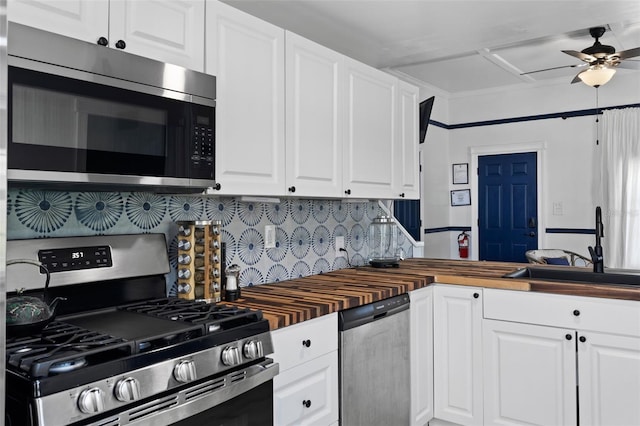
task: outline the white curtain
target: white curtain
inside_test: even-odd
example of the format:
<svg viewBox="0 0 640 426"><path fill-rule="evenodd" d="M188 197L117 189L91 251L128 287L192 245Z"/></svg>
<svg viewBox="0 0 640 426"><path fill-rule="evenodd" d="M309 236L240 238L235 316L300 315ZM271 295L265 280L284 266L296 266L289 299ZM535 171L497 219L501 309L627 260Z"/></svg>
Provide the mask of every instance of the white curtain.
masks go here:
<svg viewBox="0 0 640 426"><path fill-rule="evenodd" d="M601 158L601 167L600 192L604 226L604 236L602 240L605 266L615 268L640 269L640 108L624 108L626 109L605 110L602 117Z"/></svg>

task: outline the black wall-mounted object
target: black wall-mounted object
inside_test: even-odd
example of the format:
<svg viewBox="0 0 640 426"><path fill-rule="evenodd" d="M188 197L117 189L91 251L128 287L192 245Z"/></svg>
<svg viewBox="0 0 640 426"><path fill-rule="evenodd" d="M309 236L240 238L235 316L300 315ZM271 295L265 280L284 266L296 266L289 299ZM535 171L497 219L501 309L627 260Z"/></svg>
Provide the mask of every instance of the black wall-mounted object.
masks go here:
<svg viewBox="0 0 640 426"><path fill-rule="evenodd" d="M435 96L433 96L419 103L419 127L420 131L419 138L419 143L424 143L429 122L434 102Z"/></svg>

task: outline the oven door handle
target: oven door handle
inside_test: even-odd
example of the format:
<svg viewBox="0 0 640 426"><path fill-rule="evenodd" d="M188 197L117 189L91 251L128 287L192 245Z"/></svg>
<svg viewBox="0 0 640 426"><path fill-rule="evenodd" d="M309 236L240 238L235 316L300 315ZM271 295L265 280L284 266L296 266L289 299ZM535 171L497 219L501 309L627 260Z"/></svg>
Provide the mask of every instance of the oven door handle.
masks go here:
<svg viewBox="0 0 640 426"><path fill-rule="evenodd" d="M206 381L144 404L132 407L110 418L103 419L93 425L103 424L128 425L167 426L210 409L257 387L273 379L279 372L279 364L266 357L265 360L242 369L236 370L220 377Z"/></svg>

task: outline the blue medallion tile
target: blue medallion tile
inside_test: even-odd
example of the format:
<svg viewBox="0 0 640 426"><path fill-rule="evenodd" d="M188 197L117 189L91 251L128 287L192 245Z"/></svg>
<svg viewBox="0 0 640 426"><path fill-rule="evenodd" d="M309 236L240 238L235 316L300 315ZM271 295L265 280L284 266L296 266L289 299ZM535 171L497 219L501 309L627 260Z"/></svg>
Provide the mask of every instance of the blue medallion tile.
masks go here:
<svg viewBox="0 0 640 426"><path fill-rule="evenodd" d="M201 220L203 215L204 205L202 198L181 196L171 196L169 200L168 207L169 215L174 222L179 221L192 221Z"/></svg>
<svg viewBox="0 0 640 426"><path fill-rule="evenodd" d="M234 258L237 253L237 247L235 239L231 233L224 229L221 229L221 240L225 245L225 254L224 265L222 266L222 270L223 274L226 267L226 265L232 265L234 262Z"/></svg>
<svg viewBox="0 0 640 426"><path fill-rule="evenodd" d="M349 243L352 249L356 252L360 251L363 247L365 243L365 237L364 228L359 224L355 224L351 229L349 239Z"/></svg>
<svg viewBox="0 0 640 426"><path fill-rule="evenodd" d="M275 247L266 249L266 253L269 258L270 259L275 262L281 262L285 257L288 251L289 243L288 237L285 231L281 228L277 226L275 234Z"/></svg>
<svg viewBox="0 0 640 426"><path fill-rule="evenodd" d="M285 281L289 279L289 275L286 268L280 264L276 264L271 266L268 271L266 277L265 283L275 283Z"/></svg>
<svg viewBox="0 0 640 426"><path fill-rule="evenodd" d="M264 204L260 203L248 202L238 202L238 215L241 221L245 225L250 226L254 226L258 224L262 218L264 211Z"/></svg>
<svg viewBox="0 0 640 426"><path fill-rule="evenodd" d="M177 297L178 295L178 284L175 280L168 291L168 297Z"/></svg>
<svg viewBox="0 0 640 426"><path fill-rule="evenodd" d="M366 261L362 254L357 253L353 255L350 262L352 266L364 266L366 263Z"/></svg>
<svg viewBox="0 0 640 426"><path fill-rule="evenodd" d="M287 218L288 214L288 201L284 201L281 203L268 203L265 207L266 215L269 221L273 224L278 225L282 225Z"/></svg>
<svg viewBox="0 0 640 426"><path fill-rule="evenodd" d="M342 223L346 220L348 213L347 203L344 203L340 200L334 200L331 204L331 212L333 217L338 223Z"/></svg>
<svg viewBox="0 0 640 426"><path fill-rule="evenodd" d="M263 284L264 282L262 273L257 269L253 267L244 269L240 272L239 281L240 281L239 285L242 287L248 287Z"/></svg>
<svg viewBox="0 0 640 426"><path fill-rule="evenodd" d="M291 279L300 278L308 276L311 274L311 270L309 266L306 262L302 261L297 261L293 266L290 275Z"/></svg>
<svg viewBox="0 0 640 426"><path fill-rule="evenodd" d="M340 256L335 258L333 263L332 266L332 270L337 270L344 269L349 267L348 259L344 256Z"/></svg>
<svg viewBox="0 0 640 426"><path fill-rule="evenodd" d="M76 217L80 223L96 232L103 232L115 226L123 213L124 203L120 193L112 192L86 192L78 194L75 205L75 211Z"/></svg>
<svg viewBox="0 0 640 426"><path fill-rule="evenodd" d="M296 199L292 199L290 202L290 206L291 216L295 223L301 225L305 224L310 215L311 209L311 200Z"/></svg>
<svg viewBox="0 0 640 426"><path fill-rule="evenodd" d="M322 224L326 222L330 214L330 209L329 202L324 200L313 200L312 205L312 214L314 218L317 222Z"/></svg>
<svg viewBox="0 0 640 426"><path fill-rule="evenodd" d="M39 191L41 190L31 191L25 190L18 193L15 203L15 209L16 215L21 224L38 233L45 234L55 231L63 227L68 220L72 213L73 204L71 195L67 192Z"/></svg>
<svg viewBox="0 0 640 426"><path fill-rule="evenodd" d="M338 225L334 228L333 235L333 240L334 242L337 236L341 236L345 237L345 244L347 244L349 235L346 227L342 225Z"/></svg>
<svg viewBox="0 0 640 426"><path fill-rule="evenodd" d="M210 198L207 199L206 208L207 216L212 220L219 220L223 226L229 226L236 215L236 203L234 198L222 198L220 199Z"/></svg>
<svg viewBox="0 0 640 426"><path fill-rule="evenodd" d="M365 204L366 211L366 216L369 220L373 220L381 214L381 210L378 201L371 201Z"/></svg>
<svg viewBox="0 0 640 426"><path fill-rule="evenodd" d="M328 229L325 226L321 225L315 229L312 240L312 248L315 253L320 256L325 255L328 251L331 245L331 235Z"/></svg>
<svg viewBox="0 0 640 426"><path fill-rule="evenodd" d="M331 267L329 263L326 259L322 258L320 258L315 262L312 270L314 275L315 274L319 274L329 272L331 271Z"/></svg>
<svg viewBox="0 0 640 426"><path fill-rule="evenodd" d="M135 192L130 194L127 198L125 205L125 210L128 221L139 228L147 231L156 228L162 221L165 216L166 210L166 201L164 197L156 194L139 192Z"/></svg>
<svg viewBox="0 0 640 426"><path fill-rule="evenodd" d="M311 237L309 232L305 227L299 226L293 230L290 241L291 249L294 256L299 259L303 259L309 251L310 246L311 242Z"/></svg>
<svg viewBox="0 0 640 426"><path fill-rule="evenodd" d="M9 192L7 195L6 206L7 206L6 210L7 216L9 216L12 210L13 205L12 207L11 195Z"/></svg>
<svg viewBox="0 0 640 426"><path fill-rule="evenodd" d="M365 205L367 203L357 202L355 203L349 203L349 213L352 219L357 222L361 221L364 217L366 208Z"/></svg>
<svg viewBox="0 0 640 426"><path fill-rule="evenodd" d="M241 235L238 241L238 254L241 261L248 265L253 265L257 263L262 256L264 245L264 241L262 236L255 228L247 228Z"/></svg>

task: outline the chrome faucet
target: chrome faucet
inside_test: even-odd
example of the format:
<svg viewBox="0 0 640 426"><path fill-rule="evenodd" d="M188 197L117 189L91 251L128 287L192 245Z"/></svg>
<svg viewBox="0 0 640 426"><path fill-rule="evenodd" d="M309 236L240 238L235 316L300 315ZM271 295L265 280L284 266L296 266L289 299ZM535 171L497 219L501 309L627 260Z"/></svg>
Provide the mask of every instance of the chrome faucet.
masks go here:
<svg viewBox="0 0 640 426"><path fill-rule="evenodd" d="M597 273L604 273L604 268L603 249L601 243L601 238L604 237L604 229L602 219L601 207L597 205L595 213L595 232L596 240L595 247L588 246L591 257L593 265L593 271Z"/></svg>

